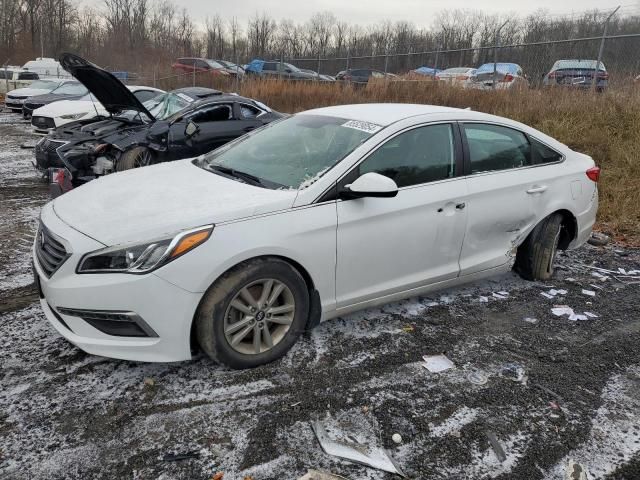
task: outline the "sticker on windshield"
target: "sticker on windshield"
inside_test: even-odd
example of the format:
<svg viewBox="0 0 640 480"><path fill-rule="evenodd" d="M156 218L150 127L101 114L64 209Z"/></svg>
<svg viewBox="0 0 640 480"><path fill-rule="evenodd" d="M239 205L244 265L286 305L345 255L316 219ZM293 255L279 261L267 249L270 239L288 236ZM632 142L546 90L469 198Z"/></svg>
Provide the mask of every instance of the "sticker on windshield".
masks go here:
<svg viewBox="0 0 640 480"><path fill-rule="evenodd" d="M183 99L190 103L194 101L193 98L192 98L185 94L181 92L176 95Z"/></svg>
<svg viewBox="0 0 640 480"><path fill-rule="evenodd" d="M377 132L383 128L376 124L367 122L354 120L350 120L340 126L355 129L369 133L373 134Z"/></svg>

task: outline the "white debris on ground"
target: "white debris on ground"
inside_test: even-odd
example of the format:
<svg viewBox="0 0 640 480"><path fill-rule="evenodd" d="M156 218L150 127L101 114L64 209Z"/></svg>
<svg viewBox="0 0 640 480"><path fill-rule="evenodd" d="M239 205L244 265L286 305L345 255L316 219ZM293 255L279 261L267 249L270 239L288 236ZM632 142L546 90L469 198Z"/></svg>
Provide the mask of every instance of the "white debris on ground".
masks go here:
<svg viewBox="0 0 640 480"><path fill-rule="evenodd" d="M560 478L564 478L565 470L569 460L577 462L585 467L590 474L589 478L603 478L624 463L625 459L637 454L640 441L640 431L638 427L638 413L640 409L640 394L638 387L640 376L640 366L633 366L621 374L615 376L606 386L601 397L603 403L594 416L588 440L572 451L544 476L546 480L556 480Z"/></svg>

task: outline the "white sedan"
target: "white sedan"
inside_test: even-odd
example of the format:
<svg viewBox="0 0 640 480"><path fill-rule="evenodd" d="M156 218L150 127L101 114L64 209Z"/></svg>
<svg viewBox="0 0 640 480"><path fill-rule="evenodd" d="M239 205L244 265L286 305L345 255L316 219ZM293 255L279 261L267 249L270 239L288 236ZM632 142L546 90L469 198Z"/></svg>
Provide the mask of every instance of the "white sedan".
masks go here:
<svg viewBox="0 0 640 480"><path fill-rule="evenodd" d="M35 132L46 134L49 130L72 122L91 119L98 117L107 117L110 115L103 106L98 102L94 98L90 93L83 98L76 100L62 100L48 104L33 111L31 122ZM160 94L165 93L164 91L153 87L141 86L126 86L142 104L143 103Z"/></svg>
<svg viewBox="0 0 640 480"><path fill-rule="evenodd" d="M275 122L199 158L156 165L103 177L62 196L44 206L33 252L42 308L57 332L85 351L103 356L143 361L176 361L190 359L198 346L214 359L235 368L253 367L283 356L303 331L330 317L475 280L514 268L526 279L549 279L556 250L578 247L589 238L597 210L599 170L592 159L534 129L511 120L472 111L421 105L366 104L313 109Z"/></svg>

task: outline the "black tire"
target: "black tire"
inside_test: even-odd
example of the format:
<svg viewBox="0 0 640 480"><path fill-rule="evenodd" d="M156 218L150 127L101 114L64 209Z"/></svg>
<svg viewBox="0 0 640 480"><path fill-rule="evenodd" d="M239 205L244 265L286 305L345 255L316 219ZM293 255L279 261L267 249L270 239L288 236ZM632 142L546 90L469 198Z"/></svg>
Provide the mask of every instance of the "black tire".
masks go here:
<svg viewBox="0 0 640 480"><path fill-rule="evenodd" d="M247 261L233 268L217 280L206 292L198 308L195 320L195 329L197 341L204 352L215 361L235 369L251 368L271 362L283 356L294 344L305 329L309 313L309 291L301 274L287 262L274 258L266 258ZM236 351L227 339L224 332L225 316L233 299L244 287L265 278L274 279L286 285L294 297L295 304L293 321L282 339L269 350L259 353L246 354Z"/></svg>
<svg viewBox="0 0 640 480"><path fill-rule="evenodd" d="M115 170L118 172L146 166L153 163L151 150L143 146L138 146L124 152L123 152L116 163ZM146 159L142 159L146 156Z"/></svg>
<svg viewBox="0 0 640 480"><path fill-rule="evenodd" d="M539 223L531 232L523 244L518 248L515 265L516 269L520 276L527 280L548 280L553 275L553 264L556 254L561 233L562 223L562 216L559 214L552 214Z"/></svg>

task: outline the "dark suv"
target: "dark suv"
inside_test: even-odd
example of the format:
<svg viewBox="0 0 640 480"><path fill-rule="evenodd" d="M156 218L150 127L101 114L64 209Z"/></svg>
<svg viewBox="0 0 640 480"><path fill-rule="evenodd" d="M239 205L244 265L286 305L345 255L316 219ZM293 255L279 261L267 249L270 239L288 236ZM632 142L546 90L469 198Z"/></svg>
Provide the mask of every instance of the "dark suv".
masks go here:
<svg viewBox="0 0 640 480"><path fill-rule="evenodd" d="M317 80L317 75L305 72L293 65L288 63L277 61L265 61L256 59L251 62L250 63L245 70L247 74L265 77L276 77L291 80Z"/></svg>

